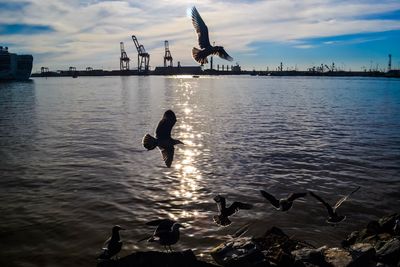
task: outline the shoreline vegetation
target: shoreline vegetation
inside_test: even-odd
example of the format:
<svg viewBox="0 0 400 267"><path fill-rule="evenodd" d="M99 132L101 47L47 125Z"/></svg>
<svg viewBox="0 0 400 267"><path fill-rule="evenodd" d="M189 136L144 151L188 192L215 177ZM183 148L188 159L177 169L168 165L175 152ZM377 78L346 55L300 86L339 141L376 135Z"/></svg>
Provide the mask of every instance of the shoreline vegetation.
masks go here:
<svg viewBox="0 0 400 267"><path fill-rule="evenodd" d="M144 266L161 267L215 267L219 266L234 267L352 267L400 267L400 213L396 213L369 222L364 229L350 233L341 243L341 247L332 247L324 246L317 248L303 241L294 239L285 234L281 229L274 227L268 229L261 237L240 237L229 240L212 249L210 253L215 263L206 262L197 259L192 250L187 250L169 253L156 251L145 251L135 252L120 259L101 261L96 265L100 267L124 267L131 266L140 267Z"/></svg>

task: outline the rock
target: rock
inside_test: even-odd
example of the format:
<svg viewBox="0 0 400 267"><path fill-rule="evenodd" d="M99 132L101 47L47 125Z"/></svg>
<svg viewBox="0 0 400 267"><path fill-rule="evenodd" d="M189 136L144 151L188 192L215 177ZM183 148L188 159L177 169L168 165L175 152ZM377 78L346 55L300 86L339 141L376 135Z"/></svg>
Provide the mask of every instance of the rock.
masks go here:
<svg viewBox="0 0 400 267"><path fill-rule="evenodd" d="M354 244L359 237L360 236L360 232L356 231L353 231L346 239L341 242L342 247L349 247L349 246Z"/></svg>
<svg viewBox="0 0 400 267"><path fill-rule="evenodd" d="M400 259L400 241L398 238L394 238L390 240L384 245L376 252L376 256L379 262L387 263L388 264L395 265L399 263Z"/></svg>
<svg viewBox="0 0 400 267"><path fill-rule="evenodd" d="M323 252L326 248L327 247L321 247L323 248L316 249L304 248L292 251L291 253L295 260L295 264L299 265L299 261L303 263L307 266L306 264L313 264L317 266L328 266L327 262L325 260Z"/></svg>
<svg viewBox="0 0 400 267"><path fill-rule="evenodd" d="M381 227L383 232L385 232L393 234L394 229L396 220L399 220L400 218L400 214L396 213L391 215L390 215L382 218L378 221Z"/></svg>
<svg viewBox="0 0 400 267"><path fill-rule="evenodd" d="M292 239L287 235L280 229L276 227L272 227L267 231L265 233L262 237L256 238L254 240L262 251L266 258L270 263L280 267L292 267L294 263L294 257L290 254L294 250L304 248L310 246L300 241Z"/></svg>
<svg viewBox="0 0 400 267"><path fill-rule="evenodd" d="M294 265L294 257L292 257L292 255L285 253L282 249L278 256L277 260L275 261L277 266L282 267L290 267Z"/></svg>
<svg viewBox="0 0 400 267"><path fill-rule="evenodd" d="M367 230L366 232L371 235L376 235L382 232L383 229L378 221L373 220L368 223L366 229Z"/></svg>
<svg viewBox="0 0 400 267"><path fill-rule="evenodd" d="M367 243L359 243L352 245L350 248L350 254L352 258L352 262L347 266L352 267L361 266L364 267L371 266L375 265L374 258L376 253L374 248L371 244Z"/></svg>
<svg viewBox="0 0 400 267"><path fill-rule="evenodd" d="M141 252L137 252L122 258L118 260L110 260L102 261L97 264L98 267L149 267L147 266L156 267L185 267L189 266L198 267L218 267L212 264L201 261L198 261L192 250L186 250L181 252L173 252L169 253L154 251Z"/></svg>
<svg viewBox="0 0 400 267"><path fill-rule="evenodd" d="M336 267L345 267L349 265L352 261L352 258L349 252L343 249L339 248L330 248L324 251L325 261L329 264Z"/></svg>
<svg viewBox="0 0 400 267"><path fill-rule="evenodd" d="M261 251L258 245L252 238L246 237L242 237L224 243L218 246L211 251L211 255L215 261L217 263L223 266L230 266L228 267L241 266L245 267L247 266L262 267L266 267L270 266L264 255Z"/></svg>

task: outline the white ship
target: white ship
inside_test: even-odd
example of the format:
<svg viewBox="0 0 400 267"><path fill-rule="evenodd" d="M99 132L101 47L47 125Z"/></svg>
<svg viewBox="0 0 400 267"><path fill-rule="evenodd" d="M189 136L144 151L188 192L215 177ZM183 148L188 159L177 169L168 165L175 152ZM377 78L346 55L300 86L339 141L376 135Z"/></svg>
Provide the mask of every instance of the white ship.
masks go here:
<svg viewBox="0 0 400 267"><path fill-rule="evenodd" d="M28 80L31 74L33 58L32 55L18 55L13 53L9 53L7 47L0 46L0 81L7 80Z"/></svg>

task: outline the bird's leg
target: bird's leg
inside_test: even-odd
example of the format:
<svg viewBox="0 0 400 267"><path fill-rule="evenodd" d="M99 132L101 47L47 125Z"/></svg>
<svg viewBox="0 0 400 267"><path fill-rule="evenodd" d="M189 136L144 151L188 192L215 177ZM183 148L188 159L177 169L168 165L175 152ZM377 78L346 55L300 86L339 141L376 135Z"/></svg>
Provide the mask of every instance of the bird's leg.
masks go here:
<svg viewBox="0 0 400 267"><path fill-rule="evenodd" d="M173 250L171 246L169 246L170 251L173 252Z"/></svg>

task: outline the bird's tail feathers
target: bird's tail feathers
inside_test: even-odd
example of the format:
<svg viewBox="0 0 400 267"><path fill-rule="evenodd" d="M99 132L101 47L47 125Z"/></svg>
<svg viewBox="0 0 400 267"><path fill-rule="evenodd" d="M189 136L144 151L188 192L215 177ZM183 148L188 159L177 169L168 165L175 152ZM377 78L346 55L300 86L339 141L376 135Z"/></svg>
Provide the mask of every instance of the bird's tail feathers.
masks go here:
<svg viewBox="0 0 400 267"><path fill-rule="evenodd" d="M156 139L149 134L146 134L143 138L142 143L145 148L149 150L150 150L154 149L157 145L157 139Z"/></svg>
<svg viewBox="0 0 400 267"><path fill-rule="evenodd" d="M201 64L203 64L203 65L208 63L207 57L203 58L200 54L201 50L197 48L193 47L192 52L192 56L194 60L195 58L195 61Z"/></svg>

